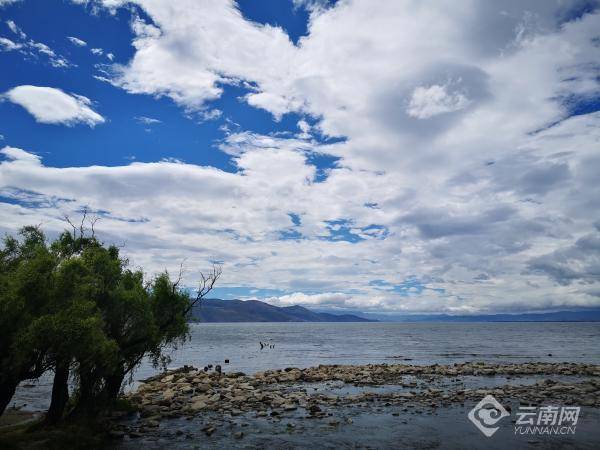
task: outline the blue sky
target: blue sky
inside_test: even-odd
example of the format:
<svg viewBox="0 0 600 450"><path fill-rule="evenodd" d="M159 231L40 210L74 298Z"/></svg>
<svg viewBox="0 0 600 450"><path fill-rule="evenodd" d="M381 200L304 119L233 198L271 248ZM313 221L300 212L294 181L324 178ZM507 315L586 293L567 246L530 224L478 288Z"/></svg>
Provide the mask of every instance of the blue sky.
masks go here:
<svg viewBox="0 0 600 450"><path fill-rule="evenodd" d="M17 85L51 86L67 92L81 93L97 102L97 110L108 122L99 128L75 127L66 134L64 129L51 125L38 125L32 134L32 117L18 106L5 103L0 111L4 135L11 138L11 144L44 154L44 160L50 165L60 167L92 165L120 165L133 155L139 161L155 161L165 157L181 159L194 164L209 165L225 170L233 170L226 154L215 149L215 145L225 136L220 129L225 120L203 120L199 117L187 118L171 100L139 95L133 96L95 78L102 66L114 63L126 64L134 53L131 43L133 36L130 26L132 12L128 9L117 9L114 13L101 9L91 13L91 6L84 7L64 1L19 2L3 9L2 35L8 38L14 37L5 20L12 20L34 41L44 43L68 60L72 67L54 68L44 55L23 57L19 52L2 52L3 73L0 88L3 92ZM237 99L247 91L233 86L226 88L222 96L210 104L211 108L227 111L225 117L238 125L240 129L263 133L283 131L297 132L298 115L291 113L276 123L266 111L250 107ZM294 40L306 32L307 14L303 8L294 8L292 1L240 2L240 9L248 19L283 26ZM160 120L162 125L146 126L134 117L147 117ZM76 37L86 42L86 46L80 47L70 42L68 36ZM91 48L103 49L103 55L92 54ZM113 53L113 62L106 58L106 53ZM135 14L143 14L143 10L137 8Z"/></svg>
<svg viewBox="0 0 600 450"><path fill-rule="evenodd" d="M224 264L224 278L215 295L227 298L257 298L278 305L300 304L325 310L397 313L425 312L468 313L511 312L593 307L600 306L600 222L596 175L600 118L598 3L587 1L471 1L460 11L444 1L418 6L408 1L385 2L297 0L182 2L154 0L0 0L0 203L3 234L30 223L42 223L51 235L60 231L64 214L75 217L86 207L100 217L100 234L105 241L123 244L134 265L141 265L151 274L166 269L175 272L184 259L188 286L215 260Z"/></svg>

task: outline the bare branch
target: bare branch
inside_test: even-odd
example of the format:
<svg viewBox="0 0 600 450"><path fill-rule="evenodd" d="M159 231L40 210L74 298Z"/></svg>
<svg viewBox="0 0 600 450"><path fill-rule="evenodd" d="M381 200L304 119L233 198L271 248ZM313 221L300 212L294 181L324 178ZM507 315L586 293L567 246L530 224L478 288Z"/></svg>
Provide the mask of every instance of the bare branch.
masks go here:
<svg viewBox="0 0 600 450"><path fill-rule="evenodd" d="M174 293L176 291L183 277L185 271L184 266L185 262L187 259L188 258L184 258L184 259L180 264L179 272L178 276L176 280L173 284L173 286L172 288Z"/></svg>
<svg viewBox="0 0 600 450"><path fill-rule="evenodd" d="M92 217L88 220L90 224L91 228L91 237L94 238L95 238L95 225L100 219L100 217L99 216L96 216Z"/></svg>
<svg viewBox="0 0 600 450"><path fill-rule="evenodd" d="M80 238L83 238L85 233L85 229L84 224L87 217L88 211L87 205L83 210L83 214L79 228L80 234Z"/></svg>
<svg viewBox="0 0 600 450"><path fill-rule="evenodd" d="M66 213L63 217L64 221L66 221L73 229L73 239L77 239L76 234L77 229L76 227L70 219L68 215Z"/></svg>
<svg viewBox="0 0 600 450"><path fill-rule="evenodd" d="M200 272L200 280L198 288L196 297L190 304L186 311L186 314L191 309L211 292L218 279L219 279L222 273L222 266L219 264L213 264L212 270L206 275L204 273Z"/></svg>

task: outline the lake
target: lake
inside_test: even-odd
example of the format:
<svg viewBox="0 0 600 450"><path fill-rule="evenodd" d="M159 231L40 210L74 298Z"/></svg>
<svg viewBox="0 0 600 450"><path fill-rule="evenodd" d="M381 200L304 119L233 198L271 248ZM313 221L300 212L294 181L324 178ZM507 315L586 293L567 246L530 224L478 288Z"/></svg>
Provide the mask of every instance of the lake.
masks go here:
<svg viewBox="0 0 600 450"><path fill-rule="evenodd" d="M173 351L171 368L186 364L201 367L210 364L220 364L225 371L239 371L250 373L270 369L290 367L308 367L323 364L365 364L372 363L447 364L468 361L509 362L544 361L555 362L583 362L600 364L600 323L559 322L555 323L510 323L211 323L191 324L191 339L179 349ZM12 403L19 405L27 404L26 409L43 409L47 406L52 376L45 376L36 383L20 387ZM137 386L135 381L154 375L156 371L149 362L144 362L134 375L134 384L127 389ZM259 342L270 344L261 350Z"/></svg>

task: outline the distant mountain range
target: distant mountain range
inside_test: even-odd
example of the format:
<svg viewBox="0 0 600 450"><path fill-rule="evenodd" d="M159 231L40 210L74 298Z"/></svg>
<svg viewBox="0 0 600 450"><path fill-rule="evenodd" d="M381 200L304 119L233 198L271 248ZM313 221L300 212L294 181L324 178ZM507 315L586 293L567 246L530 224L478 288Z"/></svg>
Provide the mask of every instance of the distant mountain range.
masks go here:
<svg viewBox="0 0 600 450"><path fill-rule="evenodd" d="M543 313L496 314L484 315L462 315L458 316L443 314L425 314L403 315L365 314L367 317L387 322L600 322L600 310L594 309L589 310L569 311L563 311Z"/></svg>
<svg viewBox="0 0 600 450"><path fill-rule="evenodd" d="M278 307L259 301L253 300L244 301L235 300L204 299L200 305L193 308L192 313L193 320L203 322L370 322L378 320L368 319L351 314L334 314L322 312L315 312L300 306Z"/></svg>
<svg viewBox="0 0 600 450"><path fill-rule="evenodd" d="M235 300L205 299L199 307L195 307L192 311L192 320L204 322L454 322L458 323L479 322L583 322L587 321L600 322L600 310L596 309L573 311L563 311L544 313L503 314L479 315L464 315L458 316L443 314L392 315L368 313L357 313L335 314L327 312L310 310L301 306L278 307L256 300L241 301Z"/></svg>

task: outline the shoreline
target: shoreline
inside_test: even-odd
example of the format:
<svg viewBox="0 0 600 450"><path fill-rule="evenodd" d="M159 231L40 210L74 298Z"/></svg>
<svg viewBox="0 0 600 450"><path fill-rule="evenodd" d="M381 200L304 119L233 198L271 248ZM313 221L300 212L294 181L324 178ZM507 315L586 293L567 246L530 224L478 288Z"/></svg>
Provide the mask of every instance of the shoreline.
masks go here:
<svg viewBox="0 0 600 450"><path fill-rule="evenodd" d="M464 409L491 394L510 411L520 405L541 405L550 402L567 405L578 405L595 415L600 409L600 365L571 363L540 363L498 364L481 362L446 365L379 364L359 365L322 365L305 369L291 368L264 371L249 375L238 372L221 373L201 370L189 366L152 377L133 392L125 396L139 412L131 414L121 413L114 414L111 435L122 448L133 448L143 441L146 446L173 444L175 448L185 448L194 440L215 446L232 445L242 440L249 446L273 445L294 441L300 434L311 435L314 444L330 435L342 433L359 444L364 438L357 429L365 422L378 418L371 426L383 434L391 432L380 425L391 418L401 426L408 426L412 418L419 417L425 427L428 422L424 418ZM462 412L457 414L458 425L473 433L476 440L477 433ZM385 448L387 440L378 443Z"/></svg>

